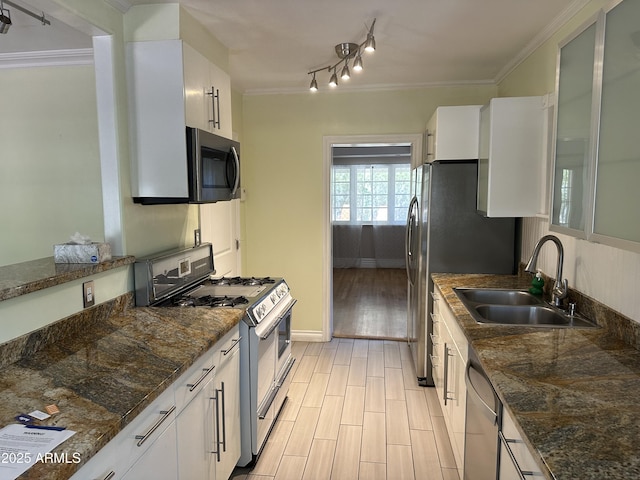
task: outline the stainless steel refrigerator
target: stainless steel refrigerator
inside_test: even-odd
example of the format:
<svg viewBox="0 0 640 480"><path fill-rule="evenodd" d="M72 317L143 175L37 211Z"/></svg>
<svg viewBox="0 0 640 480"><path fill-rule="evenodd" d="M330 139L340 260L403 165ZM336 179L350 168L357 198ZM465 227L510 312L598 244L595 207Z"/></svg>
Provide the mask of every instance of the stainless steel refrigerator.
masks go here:
<svg viewBox="0 0 640 480"><path fill-rule="evenodd" d="M476 213L477 172L477 161L429 162L413 170L413 198L409 207L406 236L406 259L408 282L408 314L407 335L419 384L425 386L433 386L432 366L430 358L433 348L430 336L432 329L431 316L433 301L430 294L433 290L432 273L484 273L507 274L515 273L516 264L516 218L488 218Z"/></svg>

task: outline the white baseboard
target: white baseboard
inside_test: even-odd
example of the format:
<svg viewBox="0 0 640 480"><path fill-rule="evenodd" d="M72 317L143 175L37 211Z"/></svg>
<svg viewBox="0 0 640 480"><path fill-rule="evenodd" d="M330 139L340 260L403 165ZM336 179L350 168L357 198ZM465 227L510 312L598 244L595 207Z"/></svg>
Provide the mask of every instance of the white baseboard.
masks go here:
<svg viewBox="0 0 640 480"><path fill-rule="evenodd" d="M295 342L295 341L308 342L325 342L323 331L292 330L291 335L291 340Z"/></svg>

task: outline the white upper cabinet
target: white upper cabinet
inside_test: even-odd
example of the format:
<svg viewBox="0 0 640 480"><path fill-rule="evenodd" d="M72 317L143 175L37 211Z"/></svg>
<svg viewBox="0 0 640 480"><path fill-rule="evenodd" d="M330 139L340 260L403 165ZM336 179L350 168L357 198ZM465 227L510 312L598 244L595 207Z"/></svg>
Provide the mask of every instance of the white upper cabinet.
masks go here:
<svg viewBox="0 0 640 480"><path fill-rule="evenodd" d="M184 93L186 108L186 118L188 126L196 127L228 138L232 138L231 109L231 91L229 75L194 49L187 44L183 44L184 58L184 80L185 84Z"/></svg>
<svg viewBox="0 0 640 480"><path fill-rule="evenodd" d="M231 85L229 75L223 70L211 62L209 65L209 83L207 93L207 107L210 108L210 114L207 119L210 132L232 139L232 130Z"/></svg>
<svg viewBox="0 0 640 480"><path fill-rule="evenodd" d="M481 105L472 106L444 106L438 107L427 124L427 131L425 139L425 161L430 162L441 160L466 160L478 158L479 127Z"/></svg>
<svg viewBox="0 0 640 480"><path fill-rule="evenodd" d="M543 124L544 114L542 97L507 97L493 99L480 110L480 128L477 203L477 210L484 215L490 217L529 217L536 216L540 209L540 199L543 184L541 164L544 160L543 147Z"/></svg>
<svg viewBox="0 0 640 480"><path fill-rule="evenodd" d="M640 12L640 3L627 1L612 4L607 11L601 11L558 45L557 82L558 98L551 230L619 248L640 252L640 217L638 210L640 191L637 186L640 175L640 156L637 146L640 100L637 93L640 82L640 40L637 23Z"/></svg>
<svg viewBox="0 0 640 480"><path fill-rule="evenodd" d="M127 44L126 51L130 122L132 141L131 145L133 166L132 177L132 197L151 197L188 198L188 183L186 165L186 118L198 116L191 111L187 114L184 76L183 71L183 43L179 40L164 40L160 41L134 42ZM187 102L191 105L195 102Z"/></svg>
<svg viewBox="0 0 640 480"><path fill-rule="evenodd" d="M132 183L133 197L188 198L187 172L184 167L186 160L186 126L196 127L228 138L232 137L230 77L193 48L181 40L155 40L128 43L126 48L127 74L134 169Z"/></svg>

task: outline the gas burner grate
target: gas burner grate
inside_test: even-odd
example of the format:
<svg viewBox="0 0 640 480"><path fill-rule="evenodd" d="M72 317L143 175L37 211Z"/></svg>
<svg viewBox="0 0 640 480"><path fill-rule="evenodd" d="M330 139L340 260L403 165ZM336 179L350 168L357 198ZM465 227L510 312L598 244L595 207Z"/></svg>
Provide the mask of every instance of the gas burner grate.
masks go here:
<svg viewBox="0 0 640 480"><path fill-rule="evenodd" d="M224 296L220 297L216 296L206 296L198 298L198 302L204 306L219 307L235 307L235 306L248 304L249 302L247 298L243 296L238 296L234 297Z"/></svg>
<svg viewBox="0 0 640 480"><path fill-rule="evenodd" d="M179 307L201 307L205 306L214 307L235 307L241 305L245 305L249 303L249 300L243 296L216 296L206 295L201 297L179 297L171 300L172 305Z"/></svg>

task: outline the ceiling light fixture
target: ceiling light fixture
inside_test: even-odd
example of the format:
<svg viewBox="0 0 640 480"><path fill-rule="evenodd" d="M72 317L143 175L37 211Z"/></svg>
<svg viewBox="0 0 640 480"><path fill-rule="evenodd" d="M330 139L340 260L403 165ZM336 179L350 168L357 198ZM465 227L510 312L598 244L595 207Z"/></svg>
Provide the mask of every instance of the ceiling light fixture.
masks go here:
<svg viewBox="0 0 640 480"><path fill-rule="evenodd" d="M310 87L310 91L314 92L318 90L316 78L316 73L325 70L329 72L333 71L329 81L329 87L337 87L338 81L336 72L338 67L344 62L344 65L341 71L341 78L346 81L351 77L348 63L350 59L355 58L353 65L353 70L357 72L362 71L363 67L361 52L363 49L368 52L374 52L376 47L373 33L376 19L374 19L368 31L366 40L360 44L352 43L341 43L335 46L335 50L337 55L340 59L337 63L308 72L308 75L312 75Z"/></svg>
<svg viewBox="0 0 640 480"><path fill-rule="evenodd" d="M45 18L44 11L39 14L35 13L9 0L0 0L0 34L6 34L12 24L10 13L8 9L4 7L5 3L10 6L40 21L41 21L42 25L51 25L51 22Z"/></svg>

